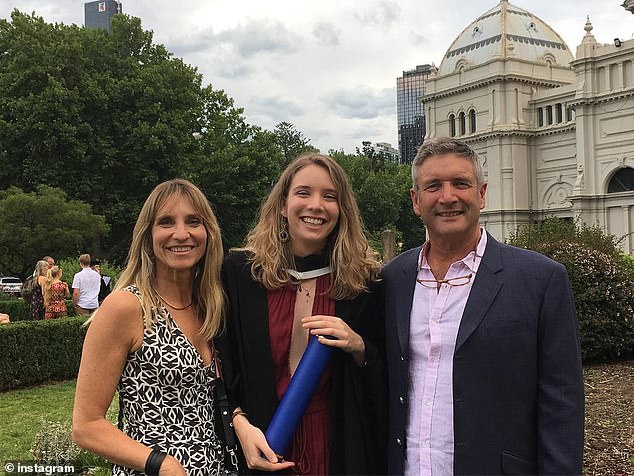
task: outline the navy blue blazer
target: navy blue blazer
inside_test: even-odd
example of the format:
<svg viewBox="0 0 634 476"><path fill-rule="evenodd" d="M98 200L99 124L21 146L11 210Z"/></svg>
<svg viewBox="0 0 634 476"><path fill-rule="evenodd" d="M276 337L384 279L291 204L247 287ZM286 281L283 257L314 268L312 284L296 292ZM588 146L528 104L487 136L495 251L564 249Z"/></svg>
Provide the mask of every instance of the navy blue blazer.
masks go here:
<svg viewBox="0 0 634 476"><path fill-rule="evenodd" d="M563 266L538 253L501 244L488 234L487 246L474 281L459 327L453 360L454 474L556 474L560 475L581 474L584 424L584 394L577 319L567 273ZM403 474L406 445L406 424L408 416L409 326L420 247L401 254L383 268L388 370L390 389L388 464L390 474Z"/></svg>

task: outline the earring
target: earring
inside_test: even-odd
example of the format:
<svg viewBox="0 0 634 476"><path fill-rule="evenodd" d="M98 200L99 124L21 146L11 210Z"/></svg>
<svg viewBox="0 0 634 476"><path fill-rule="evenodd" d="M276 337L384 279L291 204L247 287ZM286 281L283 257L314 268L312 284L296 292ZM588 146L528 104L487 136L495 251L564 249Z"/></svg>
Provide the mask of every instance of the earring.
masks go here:
<svg viewBox="0 0 634 476"><path fill-rule="evenodd" d="M287 219L286 217L282 215L281 220L281 229L279 233L279 238L280 242L284 243L288 242L290 236L288 232L287 223Z"/></svg>

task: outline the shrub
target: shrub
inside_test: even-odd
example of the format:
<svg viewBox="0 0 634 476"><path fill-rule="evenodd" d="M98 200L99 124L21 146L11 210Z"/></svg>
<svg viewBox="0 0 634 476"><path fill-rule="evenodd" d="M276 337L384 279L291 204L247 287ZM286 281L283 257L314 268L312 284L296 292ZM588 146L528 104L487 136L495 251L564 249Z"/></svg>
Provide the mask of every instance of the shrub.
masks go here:
<svg viewBox="0 0 634 476"><path fill-rule="evenodd" d="M9 314L11 322L26 321L31 321L32 319L30 312L30 304L21 299L16 299L5 301L0 300L0 312ZM74 316L74 310L73 301L70 299L66 301L69 316Z"/></svg>
<svg viewBox="0 0 634 476"><path fill-rule="evenodd" d="M81 355L81 351L86 330L82 325L86 319L73 317L44 321L34 321L14 322L0 326L0 391L15 388L39 384L53 380L62 380L75 378L78 372Z"/></svg>
<svg viewBox="0 0 634 476"><path fill-rule="evenodd" d="M566 267L571 283L579 322L582 356L585 361L602 361L627 358L634 354L634 271L626 265L626 260L619 250L617 241L613 236L604 234L598 227L580 226L554 218L550 218L541 223L522 227L510 239L511 244L535 250L561 263Z"/></svg>
<svg viewBox="0 0 634 476"><path fill-rule="evenodd" d="M72 441L70 425L58 422L43 421L40 429L35 437L34 445L31 451L37 463L48 465L64 465L74 463L76 457L81 453L79 447Z"/></svg>

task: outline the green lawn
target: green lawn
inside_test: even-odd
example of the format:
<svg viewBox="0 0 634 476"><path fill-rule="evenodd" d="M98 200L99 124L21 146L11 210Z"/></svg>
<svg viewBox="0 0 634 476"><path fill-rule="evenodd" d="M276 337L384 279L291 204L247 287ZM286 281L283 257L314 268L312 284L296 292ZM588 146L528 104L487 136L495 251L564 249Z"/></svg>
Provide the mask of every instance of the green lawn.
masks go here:
<svg viewBox="0 0 634 476"><path fill-rule="evenodd" d="M58 422L70 425L72 418L72 412L76 382L72 380L32 388L8 391L0 394L0 462L8 460L33 461L33 456L29 451L32 447L37 432L41 429L43 421ZM116 422L118 407L116 397L108 412L108 417L111 421ZM81 460L95 463L98 461L85 455Z"/></svg>

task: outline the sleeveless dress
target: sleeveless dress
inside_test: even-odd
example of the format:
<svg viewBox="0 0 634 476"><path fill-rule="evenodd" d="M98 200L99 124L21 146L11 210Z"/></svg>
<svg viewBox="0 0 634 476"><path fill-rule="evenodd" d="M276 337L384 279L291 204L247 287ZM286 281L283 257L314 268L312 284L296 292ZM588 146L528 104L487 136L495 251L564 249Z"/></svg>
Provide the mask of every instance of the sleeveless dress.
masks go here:
<svg viewBox="0 0 634 476"><path fill-rule="evenodd" d="M59 281L51 284L51 299L45 311L45 319L48 320L67 316L67 308L65 300L68 286L65 282Z"/></svg>
<svg viewBox="0 0 634 476"><path fill-rule="evenodd" d="M163 451L175 457L183 466L190 476L221 475L223 453L221 443L214 430L214 402L212 388L215 375L214 362L205 367L201 357L163 306L161 313L154 311L156 320L151 330L145 329L141 348L128 356L121 375L118 390L125 420L124 431L127 435L153 449ZM112 475L143 475L143 472L120 466L113 465ZM125 289L140 298L139 291L134 285Z"/></svg>
<svg viewBox="0 0 634 476"><path fill-rule="evenodd" d="M40 320L44 319L45 315L45 308L41 285L37 284L33 287L33 292L32 299L30 305L30 313L33 320Z"/></svg>

